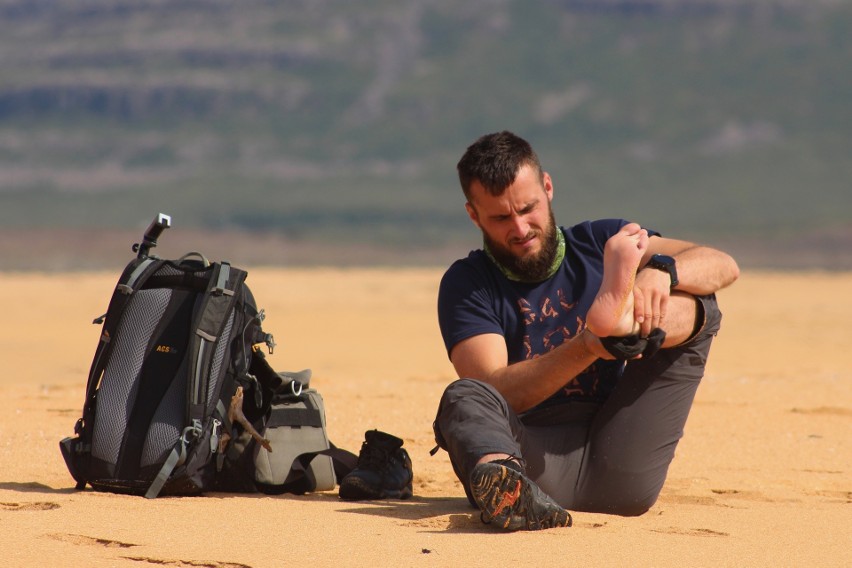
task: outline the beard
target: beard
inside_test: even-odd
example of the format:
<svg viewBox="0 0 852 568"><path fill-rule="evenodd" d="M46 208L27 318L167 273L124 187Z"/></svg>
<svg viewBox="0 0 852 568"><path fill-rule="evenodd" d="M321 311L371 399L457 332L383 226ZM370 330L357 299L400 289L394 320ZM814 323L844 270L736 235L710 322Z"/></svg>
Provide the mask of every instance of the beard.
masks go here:
<svg viewBox="0 0 852 568"><path fill-rule="evenodd" d="M542 243L541 249L537 253L519 257L506 247L494 241L483 231L483 237L485 244L492 255L501 265L525 281L543 281L549 276L558 248L557 230L552 209L549 206L548 224L541 230L532 230L523 238L525 239L535 236L540 238Z"/></svg>

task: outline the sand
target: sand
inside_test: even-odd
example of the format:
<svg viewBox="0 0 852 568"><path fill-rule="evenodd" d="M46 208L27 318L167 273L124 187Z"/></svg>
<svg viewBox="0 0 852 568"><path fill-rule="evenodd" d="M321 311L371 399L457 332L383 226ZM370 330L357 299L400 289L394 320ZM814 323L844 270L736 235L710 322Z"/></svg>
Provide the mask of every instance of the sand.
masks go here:
<svg viewBox="0 0 852 568"><path fill-rule="evenodd" d="M744 272L739 282L720 293L723 326L660 500L647 514L633 519L577 512L573 528L506 534L481 524L477 513L469 507L443 451L432 457L431 421L443 387L454 377L440 341L434 300L442 269L331 269L285 270L249 267L249 283L268 315L266 326L280 344L270 360L278 370L314 369L313 385L325 395L330 439L357 453L366 430L376 428L402 437L415 465L414 498L408 501L342 502L334 491L301 496L212 494L196 498L145 498L75 490L58 449L58 440L71 434L82 407L85 379L100 329L90 321L105 311L116 272L66 274L0 273L2 308L0 393L6 409L0 416L0 552L4 566L130 567L159 566L199 567L354 566L851 566L852 557L852 360L849 356L852 274Z"/></svg>

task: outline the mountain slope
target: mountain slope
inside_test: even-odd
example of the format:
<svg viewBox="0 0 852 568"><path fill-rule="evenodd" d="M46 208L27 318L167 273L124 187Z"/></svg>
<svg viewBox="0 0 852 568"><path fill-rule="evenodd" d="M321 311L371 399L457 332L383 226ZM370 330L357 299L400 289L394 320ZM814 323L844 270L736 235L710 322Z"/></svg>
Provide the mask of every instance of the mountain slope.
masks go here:
<svg viewBox="0 0 852 568"><path fill-rule="evenodd" d="M376 2L366 6L337 1L242 2L93 0L85 3L0 1L0 221L7 229L143 227L156 211L168 211L188 227L211 230L259 231L317 243L347 241L371 245L440 247L473 239L453 170L466 145L481 133L509 128L531 140L557 183L556 214L561 223L602 216L625 216L674 236L770 243L800 235L836 246L850 223L852 164L852 71L852 6L846 3L790 1L472 1L459 5L448 0Z"/></svg>

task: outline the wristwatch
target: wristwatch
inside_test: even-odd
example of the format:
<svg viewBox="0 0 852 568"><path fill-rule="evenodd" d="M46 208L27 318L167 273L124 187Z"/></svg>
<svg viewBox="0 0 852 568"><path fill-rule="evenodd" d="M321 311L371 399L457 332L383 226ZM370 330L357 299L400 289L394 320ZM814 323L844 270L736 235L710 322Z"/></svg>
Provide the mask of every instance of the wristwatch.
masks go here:
<svg viewBox="0 0 852 568"><path fill-rule="evenodd" d="M658 254L654 254L645 266L666 272L670 275L671 281L671 288L674 288L679 282L676 267L675 259L670 256Z"/></svg>

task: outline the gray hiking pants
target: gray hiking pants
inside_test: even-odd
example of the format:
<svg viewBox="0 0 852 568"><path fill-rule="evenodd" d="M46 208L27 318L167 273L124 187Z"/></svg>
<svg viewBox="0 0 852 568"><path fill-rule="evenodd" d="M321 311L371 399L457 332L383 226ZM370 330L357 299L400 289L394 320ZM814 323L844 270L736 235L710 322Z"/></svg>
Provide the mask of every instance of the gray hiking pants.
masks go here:
<svg viewBox="0 0 852 568"><path fill-rule="evenodd" d="M661 350L651 358L630 362L609 398L603 403L572 401L538 411L516 415L495 388L479 380L461 379L449 385L443 394L434 425L436 442L449 453L451 462L470 500L468 482L472 469L484 454L499 453L522 457L526 466L526 475L562 506L568 510L640 516L654 504L663 485L704 371L711 343L719 329L721 315L713 295L698 298L704 310L703 324L694 336L682 346Z"/></svg>

